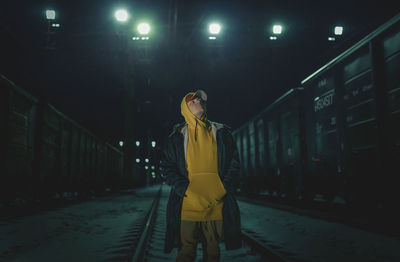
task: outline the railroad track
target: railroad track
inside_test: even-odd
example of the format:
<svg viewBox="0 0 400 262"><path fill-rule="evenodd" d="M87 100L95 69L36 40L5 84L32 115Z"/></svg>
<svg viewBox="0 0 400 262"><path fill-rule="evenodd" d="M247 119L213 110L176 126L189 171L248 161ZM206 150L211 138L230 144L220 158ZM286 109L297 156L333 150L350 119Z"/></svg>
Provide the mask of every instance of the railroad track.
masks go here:
<svg viewBox="0 0 400 262"><path fill-rule="evenodd" d="M123 244L118 255L118 249L113 259L107 259L108 262L113 261L124 261L135 262L144 261L148 262L169 261L175 261L177 249L175 249L169 254L163 253L166 223L165 218L167 199L166 194L169 194L161 186L157 195L144 220L135 222L123 240ZM221 262L227 261L232 262L254 262L258 261L273 262L289 262L293 261L273 248L265 244L265 241L252 236L252 232L242 232L242 236L244 245L242 249L226 252L223 242L220 246L221 248ZM199 243L197 254L203 253ZM201 261L200 254L197 261Z"/></svg>

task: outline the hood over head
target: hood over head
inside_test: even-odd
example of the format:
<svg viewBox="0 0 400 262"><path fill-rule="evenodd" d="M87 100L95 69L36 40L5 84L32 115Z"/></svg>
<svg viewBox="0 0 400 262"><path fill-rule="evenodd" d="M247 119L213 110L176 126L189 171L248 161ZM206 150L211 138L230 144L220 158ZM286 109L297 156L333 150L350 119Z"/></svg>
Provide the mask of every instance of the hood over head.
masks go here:
<svg viewBox="0 0 400 262"><path fill-rule="evenodd" d="M212 129L211 128L210 122L208 121L206 111L201 118L199 118L192 113L189 108L186 102L191 100L195 93L196 92L190 92L184 96L181 102L181 113L185 120L189 128L190 127L194 127L196 130L196 134L197 132L198 125L208 130Z"/></svg>

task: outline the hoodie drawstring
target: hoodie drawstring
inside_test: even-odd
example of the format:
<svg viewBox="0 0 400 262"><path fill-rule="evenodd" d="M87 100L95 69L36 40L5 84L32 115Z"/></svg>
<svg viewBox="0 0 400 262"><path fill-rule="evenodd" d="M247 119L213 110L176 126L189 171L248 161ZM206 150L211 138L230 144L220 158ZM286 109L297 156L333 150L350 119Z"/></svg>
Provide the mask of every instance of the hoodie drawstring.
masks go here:
<svg viewBox="0 0 400 262"><path fill-rule="evenodd" d="M196 117L196 121L195 132L195 141L197 141L197 126L198 122Z"/></svg>
<svg viewBox="0 0 400 262"><path fill-rule="evenodd" d="M205 126L204 128L208 131L212 130L211 129L211 125L210 122L206 119L205 120ZM195 133L195 141L197 141L197 129L198 121L196 117Z"/></svg>

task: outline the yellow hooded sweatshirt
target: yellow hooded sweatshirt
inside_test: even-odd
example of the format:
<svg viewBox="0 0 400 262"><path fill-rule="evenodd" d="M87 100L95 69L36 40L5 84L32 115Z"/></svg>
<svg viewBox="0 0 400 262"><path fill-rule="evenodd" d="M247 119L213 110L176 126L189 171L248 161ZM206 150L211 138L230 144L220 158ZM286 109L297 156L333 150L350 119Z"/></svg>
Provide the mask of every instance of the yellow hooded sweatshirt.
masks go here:
<svg viewBox="0 0 400 262"><path fill-rule="evenodd" d="M187 105L185 100L186 96L194 94L189 92L183 99L181 103L181 112L187 123L187 133L188 137L187 141L186 166L188 174L189 184L184 196L181 215L181 220L199 221L222 220L222 210L223 204L222 197L227 193L218 175L218 164L217 143L208 121L205 116L201 119L192 114Z"/></svg>

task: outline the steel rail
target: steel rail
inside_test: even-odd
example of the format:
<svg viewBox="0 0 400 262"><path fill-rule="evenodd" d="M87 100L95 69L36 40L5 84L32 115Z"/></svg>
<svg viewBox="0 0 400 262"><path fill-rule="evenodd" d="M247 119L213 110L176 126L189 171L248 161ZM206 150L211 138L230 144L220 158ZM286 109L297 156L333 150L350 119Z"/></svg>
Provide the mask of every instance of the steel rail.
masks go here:
<svg viewBox="0 0 400 262"><path fill-rule="evenodd" d="M135 250L135 252L131 260L131 262L138 262L143 260L143 254L148 237L149 233L151 233L151 229L154 221L155 215L154 216L156 209L157 209L161 194L162 189L162 185L161 185L155 199L149 212L148 218L144 227L144 229L141 235Z"/></svg>
<svg viewBox="0 0 400 262"><path fill-rule="evenodd" d="M263 244L259 241L258 241L247 234L243 232L242 233L242 237L243 241L256 250L265 259L269 259L266 261L271 262L293 262L293 261L283 256L275 251L271 248Z"/></svg>

